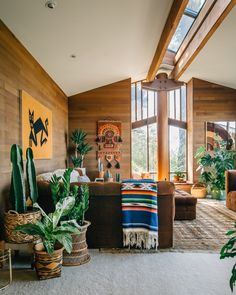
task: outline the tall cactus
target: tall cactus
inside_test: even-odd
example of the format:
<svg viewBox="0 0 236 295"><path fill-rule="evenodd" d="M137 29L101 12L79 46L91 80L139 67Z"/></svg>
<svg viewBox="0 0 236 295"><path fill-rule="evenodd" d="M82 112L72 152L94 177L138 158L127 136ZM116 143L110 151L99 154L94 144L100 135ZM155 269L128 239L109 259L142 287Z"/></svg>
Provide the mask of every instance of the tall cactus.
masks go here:
<svg viewBox="0 0 236 295"><path fill-rule="evenodd" d="M12 171L11 184L10 195L10 199L12 206L12 208L18 212L18 213L22 213L26 212L26 202L25 189L24 174L23 167L22 150L20 146L15 144L11 146L11 155Z"/></svg>
<svg viewBox="0 0 236 295"><path fill-rule="evenodd" d="M33 204L37 202L38 196L38 191L36 179L36 174L34 162L33 157L33 152L31 148L27 148L26 153L27 162L26 163L26 169L27 179L29 191L29 196L32 201Z"/></svg>

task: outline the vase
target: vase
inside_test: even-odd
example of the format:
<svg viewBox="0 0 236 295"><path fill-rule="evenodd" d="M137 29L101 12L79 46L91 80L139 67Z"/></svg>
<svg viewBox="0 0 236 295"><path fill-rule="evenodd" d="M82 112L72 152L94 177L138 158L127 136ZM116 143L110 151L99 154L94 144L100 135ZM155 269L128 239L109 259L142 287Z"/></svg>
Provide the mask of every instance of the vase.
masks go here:
<svg viewBox="0 0 236 295"><path fill-rule="evenodd" d="M213 199L219 200L221 196L221 190L216 188L215 188L211 190L211 195Z"/></svg>
<svg viewBox="0 0 236 295"><path fill-rule="evenodd" d="M220 193L220 200L226 200L226 191L225 190L221 190Z"/></svg>

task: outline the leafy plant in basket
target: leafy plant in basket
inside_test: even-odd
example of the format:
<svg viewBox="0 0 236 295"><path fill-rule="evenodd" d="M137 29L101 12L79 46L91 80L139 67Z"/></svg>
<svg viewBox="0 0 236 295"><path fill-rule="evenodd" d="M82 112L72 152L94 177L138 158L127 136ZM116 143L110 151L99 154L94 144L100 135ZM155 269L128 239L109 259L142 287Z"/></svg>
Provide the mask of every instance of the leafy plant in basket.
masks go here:
<svg viewBox="0 0 236 295"><path fill-rule="evenodd" d="M11 148L10 157L11 155L12 173L11 177L10 198L11 210L5 213L5 227L6 237L9 242L14 242L19 243L32 241L34 237L25 235L15 234L14 229L17 224L33 223L40 219L41 217L40 211L27 206L26 187L24 177L24 168L23 163L22 150L19 145L14 144ZM31 148L27 148L26 153L26 173L27 185L29 194L29 198L32 204L36 202L38 198L38 192L36 178L36 174L33 157L33 153Z"/></svg>
<svg viewBox="0 0 236 295"><path fill-rule="evenodd" d="M89 153L92 149L92 146L88 144L86 139L87 135L87 134L84 130L80 129L77 129L73 131L71 135L71 140L75 146L75 152L74 156L71 157L72 161L73 164L75 168L82 168L85 155Z"/></svg>
<svg viewBox="0 0 236 295"><path fill-rule="evenodd" d="M199 166L196 171L201 170L201 174L199 178L199 181L207 184L211 191L211 192L216 191L221 191L225 190L225 170L229 170L234 168L234 159L235 153L231 152L226 149L226 142L222 141L218 141L218 143L215 148L211 151L207 151L204 146L199 147L195 155L195 157Z"/></svg>
<svg viewBox="0 0 236 295"><path fill-rule="evenodd" d="M62 201L65 197L70 196L74 198L75 202L73 207L68 213L68 214L63 217L63 220L75 220L81 227L84 223L84 217L85 213L88 209L89 205L89 189L87 184L79 186L75 185L71 187L70 182L70 177L73 170L69 168L64 172L63 177L58 177L55 175L53 175L50 181L51 190L54 206L58 201ZM62 185L61 183L62 180Z"/></svg>
<svg viewBox="0 0 236 295"><path fill-rule="evenodd" d="M79 265L83 263L88 262L90 258L87 248L86 237L86 232L90 222L84 220L85 213L88 209L89 205L89 189L87 184L79 186L75 185L71 187L70 182L70 176L72 172L72 169L67 169L64 173L63 177L58 177L54 174L51 180L51 187L52 197L54 202L61 201L68 195L74 199L74 206L61 218L62 222L74 222L78 225L80 230L80 234L73 234L72 237L73 242L72 255L64 253L63 260L63 265ZM60 182L62 179L62 185Z"/></svg>
<svg viewBox="0 0 236 295"><path fill-rule="evenodd" d="M33 205L40 210L43 216L42 221L39 221L34 224L30 224L20 225L16 227L16 231L19 231L26 234L39 236L42 242L41 244L36 244L34 251L35 251L36 263L35 265L38 276L41 278L53 277L55 272L58 275L61 271L62 258L63 246L67 252L71 254L72 248L72 239L71 234L79 234L79 230L76 226L76 223L68 222L64 221L63 223L60 223L61 218L67 215L73 207L75 203L75 199L72 197L66 197L61 201L57 202L54 212L47 215L46 214L37 203ZM50 267L47 272L47 277L44 277L46 272L41 268L46 268L50 261L52 261L57 269ZM58 258L57 263L55 260L55 254Z"/></svg>
<svg viewBox="0 0 236 295"><path fill-rule="evenodd" d="M228 241L222 248L220 254L220 259L230 258L234 258L236 255L236 246L235 248L236 240L236 230L232 230L228 232L227 231L226 235L231 236ZM232 293L235 286L236 282L236 263L235 263L232 269L232 272L231 277L229 282ZM236 221L234 227L236 228Z"/></svg>

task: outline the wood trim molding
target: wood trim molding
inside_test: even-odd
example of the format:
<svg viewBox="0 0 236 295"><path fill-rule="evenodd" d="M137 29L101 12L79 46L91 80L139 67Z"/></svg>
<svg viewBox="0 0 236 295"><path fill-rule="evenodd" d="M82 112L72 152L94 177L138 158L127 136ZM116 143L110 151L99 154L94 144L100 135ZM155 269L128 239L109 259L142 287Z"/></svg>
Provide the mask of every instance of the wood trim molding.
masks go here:
<svg viewBox="0 0 236 295"><path fill-rule="evenodd" d="M176 29L183 14L188 2L188 0L174 0L169 14L163 30L158 44L151 64L147 75L147 80L150 81L154 80L156 74L162 62L169 44L173 35L174 35Z"/></svg>
<svg viewBox="0 0 236 295"><path fill-rule="evenodd" d="M168 118L168 125L169 125L185 129L187 129L187 122L176 120L177 119Z"/></svg>
<svg viewBox="0 0 236 295"><path fill-rule="evenodd" d="M140 128L141 127L151 124L156 123L157 119L157 116L153 116L153 117L148 118L133 122L132 123L132 129Z"/></svg>
<svg viewBox="0 0 236 295"><path fill-rule="evenodd" d="M170 77L177 80L179 78L192 62L194 59L205 45L209 39L220 25L235 5L236 4L236 0L218 0L213 7L205 19L195 36L189 44L182 55L179 59L171 73Z"/></svg>
<svg viewBox="0 0 236 295"><path fill-rule="evenodd" d="M162 62L161 64L172 66L174 66L175 62L175 58L176 54L173 52L167 49Z"/></svg>

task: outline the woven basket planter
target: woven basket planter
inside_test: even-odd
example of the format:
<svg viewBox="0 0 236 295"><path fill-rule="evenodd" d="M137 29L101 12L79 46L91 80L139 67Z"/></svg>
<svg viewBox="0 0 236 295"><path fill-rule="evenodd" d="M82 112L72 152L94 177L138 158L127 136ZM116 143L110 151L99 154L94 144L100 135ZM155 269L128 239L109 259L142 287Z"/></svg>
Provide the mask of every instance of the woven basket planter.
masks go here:
<svg viewBox="0 0 236 295"><path fill-rule="evenodd" d="M37 275L40 280L44 280L59 277L61 276L63 253L64 248L63 247L59 247L54 251L52 255L49 255L46 251L38 250L37 249L37 243L34 249L35 257L35 267Z"/></svg>
<svg viewBox="0 0 236 295"><path fill-rule="evenodd" d="M21 233L22 232L16 231L15 232L15 227L19 225L22 225L30 223L32 224L37 222L37 221L41 219L41 215L40 210L29 211L25 213L20 214L13 210L9 210L9 211L5 213L5 229L6 241L12 243L29 243L34 241L37 240L37 237Z"/></svg>
<svg viewBox="0 0 236 295"><path fill-rule="evenodd" d="M83 226L81 226L80 230L81 230L80 234L72 234L72 251L69 255L64 249L63 256L63 266L76 266L84 264L90 261L90 256L88 250L86 239L86 234L88 226L91 224L89 221L85 221Z"/></svg>

